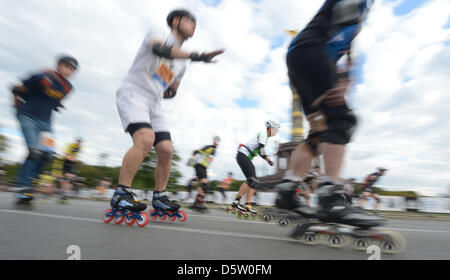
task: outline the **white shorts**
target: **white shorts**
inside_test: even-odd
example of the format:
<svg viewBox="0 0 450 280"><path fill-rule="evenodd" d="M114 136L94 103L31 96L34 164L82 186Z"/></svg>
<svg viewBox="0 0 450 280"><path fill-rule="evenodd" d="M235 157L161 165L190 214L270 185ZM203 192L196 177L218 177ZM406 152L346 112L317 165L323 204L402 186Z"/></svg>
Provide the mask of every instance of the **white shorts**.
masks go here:
<svg viewBox="0 0 450 280"><path fill-rule="evenodd" d="M126 88L119 88L116 93L116 103L123 127L126 133L129 125L136 123L147 123L151 125L154 132L169 132L168 124L162 111L162 104L160 99L155 95L148 93L142 92L138 90Z"/></svg>

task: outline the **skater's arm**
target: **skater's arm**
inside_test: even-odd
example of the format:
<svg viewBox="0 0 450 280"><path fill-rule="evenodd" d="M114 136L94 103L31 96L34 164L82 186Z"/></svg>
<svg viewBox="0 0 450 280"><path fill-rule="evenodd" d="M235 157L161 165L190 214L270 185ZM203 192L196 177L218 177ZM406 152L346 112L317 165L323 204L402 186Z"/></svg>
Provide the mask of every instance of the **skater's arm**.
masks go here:
<svg viewBox="0 0 450 280"><path fill-rule="evenodd" d="M182 50L175 46L163 45L165 44L158 40L153 40L149 42L149 46L153 53L161 57L176 59L186 59L190 58L191 53Z"/></svg>
<svg viewBox="0 0 450 280"><path fill-rule="evenodd" d="M263 158L269 165L273 166L273 161L267 156L264 148L265 146L264 144L260 143L259 146L258 152L262 159Z"/></svg>
<svg viewBox="0 0 450 280"><path fill-rule="evenodd" d="M22 81L23 82L19 85L14 85L11 89L11 91L14 96L14 106L18 106L20 104L25 102L24 98L30 91L36 87L36 82L38 82L42 77L41 73L38 75L33 75L27 79Z"/></svg>
<svg viewBox="0 0 450 280"><path fill-rule="evenodd" d="M164 45L161 41L157 40L153 40L149 42L149 46L153 53L158 56L167 58L172 59L190 59L193 61L201 61L209 63L215 61L211 60L218 55L223 53L225 50L217 50L212 52L206 53L186 52L175 46Z"/></svg>

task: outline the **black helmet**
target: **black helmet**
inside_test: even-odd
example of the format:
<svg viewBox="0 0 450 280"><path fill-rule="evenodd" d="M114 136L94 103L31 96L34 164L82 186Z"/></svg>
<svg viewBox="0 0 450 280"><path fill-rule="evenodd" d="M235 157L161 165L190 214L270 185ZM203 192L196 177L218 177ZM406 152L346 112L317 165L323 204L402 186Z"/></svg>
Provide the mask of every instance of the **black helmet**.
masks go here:
<svg viewBox="0 0 450 280"><path fill-rule="evenodd" d="M386 171L387 169L382 167L378 167L378 171Z"/></svg>
<svg viewBox="0 0 450 280"><path fill-rule="evenodd" d="M64 64L72 66L75 69L79 68L78 67L78 62L74 57L70 56L61 56L58 60L58 64Z"/></svg>
<svg viewBox="0 0 450 280"><path fill-rule="evenodd" d="M172 27L172 22L175 16L176 17L183 17L183 16L187 17L191 20L195 22L196 21L195 16L188 11L183 9L176 9L178 10L174 10L169 13L166 19L166 21L169 27Z"/></svg>

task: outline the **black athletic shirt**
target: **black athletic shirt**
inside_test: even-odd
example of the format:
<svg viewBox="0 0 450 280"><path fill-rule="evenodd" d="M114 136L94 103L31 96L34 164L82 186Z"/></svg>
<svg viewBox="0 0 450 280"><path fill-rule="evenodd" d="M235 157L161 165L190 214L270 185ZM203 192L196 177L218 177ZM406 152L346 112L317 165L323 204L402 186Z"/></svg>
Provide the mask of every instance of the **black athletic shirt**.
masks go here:
<svg viewBox="0 0 450 280"><path fill-rule="evenodd" d="M323 46L327 43L330 38L330 34L329 34L331 27L332 10L337 0L327 0L322 6L318 12L315 16L305 28L294 38L289 46L289 51L299 46L315 45L319 45Z"/></svg>

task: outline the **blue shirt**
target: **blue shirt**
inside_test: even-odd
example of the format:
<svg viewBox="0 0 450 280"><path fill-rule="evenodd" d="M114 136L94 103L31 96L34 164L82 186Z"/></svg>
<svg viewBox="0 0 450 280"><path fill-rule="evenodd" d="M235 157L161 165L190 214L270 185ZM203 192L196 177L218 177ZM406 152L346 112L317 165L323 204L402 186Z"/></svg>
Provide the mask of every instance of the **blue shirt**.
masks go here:
<svg viewBox="0 0 450 280"><path fill-rule="evenodd" d="M26 102L18 104L17 113L26 115L43 121L50 122L53 110L57 110L58 107L62 107L60 102L72 89L72 84L58 73L50 70L39 74L33 75L29 78L23 81L23 86L19 87L20 97Z"/></svg>
<svg viewBox="0 0 450 280"><path fill-rule="evenodd" d="M338 3L346 0L327 0L322 6L308 25L300 32L297 35L292 41L289 46L289 52L301 46L312 46L323 47L325 51L329 56L331 61L335 63L342 55L342 51L350 49L352 40L356 37L360 24L350 24L334 26L332 23L333 11L334 6ZM365 10L367 6L364 1L361 1L361 16Z"/></svg>
<svg viewBox="0 0 450 280"><path fill-rule="evenodd" d="M352 41L356 36L358 32L359 27L358 23L353 25L345 26L337 31L330 39L325 46L325 51L328 55L331 61L335 64L343 54L344 51L350 50Z"/></svg>

